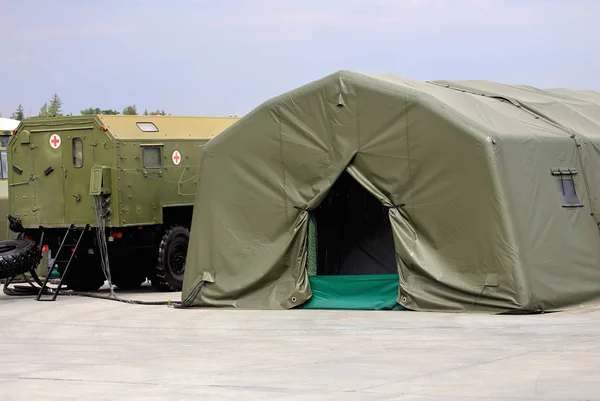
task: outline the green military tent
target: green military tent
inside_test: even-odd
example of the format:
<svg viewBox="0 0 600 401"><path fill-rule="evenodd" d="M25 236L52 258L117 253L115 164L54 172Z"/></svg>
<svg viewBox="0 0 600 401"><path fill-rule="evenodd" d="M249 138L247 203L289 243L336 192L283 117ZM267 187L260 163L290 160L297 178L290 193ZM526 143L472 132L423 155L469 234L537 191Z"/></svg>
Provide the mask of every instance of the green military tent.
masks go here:
<svg viewBox="0 0 600 401"><path fill-rule="evenodd" d="M340 71L266 101L206 145L202 152L181 305L271 309L323 307L437 311L524 312L557 310L596 302L600 297L600 92L561 89L547 90L482 81L448 81L422 82L391 75L377 75Z"/></svg>

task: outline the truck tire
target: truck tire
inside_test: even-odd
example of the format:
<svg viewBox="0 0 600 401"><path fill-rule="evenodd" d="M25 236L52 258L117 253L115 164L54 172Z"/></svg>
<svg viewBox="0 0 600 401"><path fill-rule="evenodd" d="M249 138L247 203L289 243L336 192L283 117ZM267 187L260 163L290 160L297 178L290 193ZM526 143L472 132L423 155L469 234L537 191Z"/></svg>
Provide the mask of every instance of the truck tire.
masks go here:
<svg viewBox="0 0 600 401"><path fill-rule="evenodd" d="M34 241L22 240L6 240L0 241L0 279L10 278L34 270L38 265L41 260L41 253Z"/></svg>
<svg viewBox="0 0 600 401"><path fill-rule="evenodd" d="M161 291L181 291L183 283L185 264L189 239L189 230L182 226L177 225L169 228L163 236L158 249L158 261L151 282L153 287Z"/></svg>

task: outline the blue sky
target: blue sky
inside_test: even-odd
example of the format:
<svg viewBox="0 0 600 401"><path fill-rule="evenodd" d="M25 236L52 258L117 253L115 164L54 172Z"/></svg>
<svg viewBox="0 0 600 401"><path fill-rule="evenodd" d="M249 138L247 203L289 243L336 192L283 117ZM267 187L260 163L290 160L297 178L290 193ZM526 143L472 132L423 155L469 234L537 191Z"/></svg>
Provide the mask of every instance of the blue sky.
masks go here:
<svg viewBox="0 0 600 401"><path fill-rule="evenodd" d="M391 73L422 80L445 79L482 79L537 86L600 90L600 0L194 0L0 0L0 14L3 23L0 40L4 60L0 65L0 113L7 118L21 102L27 114L37 115L41 106L57 91L63 101L63 111L76 114L85 107L114 108L120 110L133 102L140 111L159 108L175 115L243 115L266 99L341 69L378 73Z"/></svg>

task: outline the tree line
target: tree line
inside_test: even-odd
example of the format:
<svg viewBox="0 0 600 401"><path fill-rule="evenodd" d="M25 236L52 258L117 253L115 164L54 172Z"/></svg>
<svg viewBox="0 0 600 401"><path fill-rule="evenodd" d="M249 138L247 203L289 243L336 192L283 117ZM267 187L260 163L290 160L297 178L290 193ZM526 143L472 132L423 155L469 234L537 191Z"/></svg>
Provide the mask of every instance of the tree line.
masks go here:
<svg viewBox="0 0 600 401"><path fill-rule="evenodd" d="M63 102L57 93L54 93L50 100L41 107L37 116L40 117L53 117L67 115L72 116L72 113L66 114L63 113L62 108ZM90 115L94 114L113 115L117 115L121 114L126 115L138 115L136 104L126 106L121 112L113 109L103 109L96 107L91 107L81 110L79 115ZM23 104L19 104L16 110L12 114L10 118L21 121L25 118ZM146 108L142 114L144 115L167 115L164 110L157 109L149 112Z"/></svg>

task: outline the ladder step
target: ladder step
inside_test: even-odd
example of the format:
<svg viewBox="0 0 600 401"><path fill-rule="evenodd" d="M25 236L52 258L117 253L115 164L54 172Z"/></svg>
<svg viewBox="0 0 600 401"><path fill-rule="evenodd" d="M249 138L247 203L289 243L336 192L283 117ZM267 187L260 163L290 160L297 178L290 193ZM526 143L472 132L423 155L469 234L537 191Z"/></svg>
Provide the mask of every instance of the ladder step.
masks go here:
<svg viewBox="0 0 600 401"><path fill-rule="evenodd" d="M77 244L63 244L62 249L71 248L73 248L77 246ZM59 249L61 249L60 247Z"/></svg>
<svg viewBox="0 0 600 401"><path fill-rule="evenodd" d="M62 242L57 251L56 255L59 255L63 248L74 248L68 260L59 259L55 259L50 270L41 287L36 299L39 301L54 301L63 285L63 281L70 269L73 258L79 247L82 239L86 231L89 229L90 225L86 224L85 228L79 232L76 231L77 237L77 242L74 244L69 244L65 243L69 234L74 227L72 226L67 230ZM59 282L57 288L52 291L50 299L43 299L42 296L48 288L47 286L52 272L55 268L56 263L66 263L63 274L62 274Z"/></svg>

